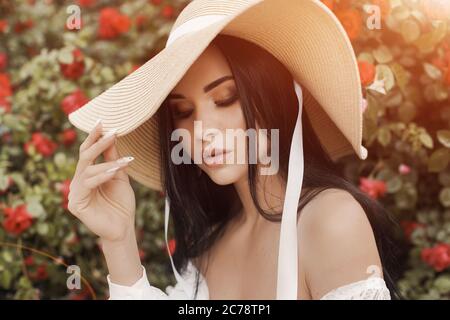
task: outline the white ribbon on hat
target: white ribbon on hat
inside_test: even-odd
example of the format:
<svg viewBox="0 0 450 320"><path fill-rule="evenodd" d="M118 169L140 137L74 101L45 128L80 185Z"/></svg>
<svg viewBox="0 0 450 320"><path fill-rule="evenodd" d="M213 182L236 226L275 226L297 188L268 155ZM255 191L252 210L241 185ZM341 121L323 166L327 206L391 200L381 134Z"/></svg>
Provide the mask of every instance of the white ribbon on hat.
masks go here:
<svg viewBox="0 0 450 320"><path fill-rule="evenodd" d="M304 166L302 135L302 121L303 93L300 85L294 79L294 86L299 108L296 122L291 144L289 159L287 184L280 231L280 235L277 276L277 300L296 300L298 287L298 265L297 210L303 182ZM166 47L170 45L181 36L191 32L197 31L223 19L228 16L222 15L209 15L192 19L183 24L171 33L167 42ZM177 271L170 253L167 235L170 211L170 203L167 196L165 202L165 241L175 278L178 281L187 293L192 294L192 289Z"/></svg>

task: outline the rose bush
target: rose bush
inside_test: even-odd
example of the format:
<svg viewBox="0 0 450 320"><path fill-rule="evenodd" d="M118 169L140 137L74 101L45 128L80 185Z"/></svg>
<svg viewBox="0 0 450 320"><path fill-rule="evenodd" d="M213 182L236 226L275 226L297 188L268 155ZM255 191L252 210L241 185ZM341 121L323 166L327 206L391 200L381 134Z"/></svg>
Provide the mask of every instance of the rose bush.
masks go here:
<svg viewBox="0 0 450 320"><path fill-rule="evenodd" d="M162 49L174 19L188 0L146 0L124 1L88 0L59 1L43 0L0 1L0 298L34 299L43 298L81 299L107 298L106 265L96 238L67 212L67 196L77 158L79 145L86 135L72 127L67 118L69 114L137 68ZM341 161L346 176L370 196L379 201L398 217L404 233L397 235L404 248L404 256L400 257L402 276L397 283L405 296L413 299L450 298L450 102L450 34L447 1L377 0L322 0L341 21L355 49L366 101L361 110L364 114L364 145L369 149L369 158L362 162L351 156ZM174 281L163 238L163 203L161 195L132 182L137 198L137 234L143 263L151 265L150 282L162 288ZM66 285L68 265L79 265L82 278L82 289L70 291ZM79 21L66 12L69 5L78 5L81 13ZM170 252L176 249L175 241L170 241ZM78 23L81 29L71 28Z"/></svg>

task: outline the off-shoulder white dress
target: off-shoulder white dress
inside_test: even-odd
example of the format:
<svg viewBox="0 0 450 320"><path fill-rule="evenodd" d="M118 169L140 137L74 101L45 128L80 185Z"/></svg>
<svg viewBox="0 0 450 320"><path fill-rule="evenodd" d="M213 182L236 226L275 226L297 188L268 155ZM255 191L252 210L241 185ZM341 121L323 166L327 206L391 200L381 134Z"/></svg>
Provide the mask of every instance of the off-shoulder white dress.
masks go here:
<svg viewBox="0 0 450 320"><path fill-rule="evenodd" d="M165 292L151 285L148 280L145 268L142 265L143 271L143 277L131 286L125 286L116 284L112 282L109 274L107 278L110 294L110 300L172 300L190 300L194 299L194 295L196 282L195 275L198 269L189 261L186 269L182 276L185 282L184 284L177 282L175 286L167 286ZM320 300L391 300L390 293L383 278L377 276L373 276L366 279L348 284L337 288L324 295ZM209 300L209 293L205 278L200 272L199 277L199 286L196 300Z"/></svg>

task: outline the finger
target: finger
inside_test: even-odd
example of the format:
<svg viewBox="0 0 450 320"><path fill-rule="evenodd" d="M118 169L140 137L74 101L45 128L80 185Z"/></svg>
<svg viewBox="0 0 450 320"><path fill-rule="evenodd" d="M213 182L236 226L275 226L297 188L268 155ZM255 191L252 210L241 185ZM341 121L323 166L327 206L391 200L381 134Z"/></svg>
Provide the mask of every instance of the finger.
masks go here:
<svg viewBox="0 0 450 320"><path fill-rule="evenodd" d="M94 127L86 138L80 146L80 152L85 150L95 143L101 135L102 131L102 124L101 119L98 119Z"/></svg>
<svg viewBox="0 0 450 320"><path fill-rule="evenodd" d="M116 167L111 170L108 170L89 178L83 181L85 182L83 183L86 188L91 189L91 190L96 188L102 184L112 179L118 172L119 171L123 170L124 167Z"/></svg>
<svg viewBox="0 0 450 320"><path fill-rule="evenodd" d="M92 177L102 173L106 171L107 170L120 166L121 167L127 166L130 162L134 160L134 158L132 157L124 157L119 159L111 161L98 164L91 165L86 168L83 174L83 179L91 178Z"/></svg>
<svg viewBox="0 0 450 320"><path fill-rule="evenodd" d="M107 161L116 161L118 160L120 156L117 149L115 142L103 152L104 159ZM129 178L128 175L125 170L119 170L115 176L115 179L120 179L124 181L129 182ZM134 159L131 155L126 155L126 158L130 157Z"/></svg>
<svg viewBox="0 0 450 320"><path fill-rule="evenodd" d="M83 161L79 161L81 160L81 155L84 151L95 143L101 135L102 133L102 126L101 119L98 119L95 126L94 127L86 138L80 146L79 149L79 160L76 166L75 172L74 175L75 176L81 173L84 169L86 165Z"/></svg>
<svg viewBox="0 0 450 320"><path fill-rule="evenodd" d="M108 147L114 142L115 136L115 130L110 131L100 139L93 144L87 149L80 153L79 161L78 162L81 172L85 170L88 166L93 164L99 155Z"/></svg>

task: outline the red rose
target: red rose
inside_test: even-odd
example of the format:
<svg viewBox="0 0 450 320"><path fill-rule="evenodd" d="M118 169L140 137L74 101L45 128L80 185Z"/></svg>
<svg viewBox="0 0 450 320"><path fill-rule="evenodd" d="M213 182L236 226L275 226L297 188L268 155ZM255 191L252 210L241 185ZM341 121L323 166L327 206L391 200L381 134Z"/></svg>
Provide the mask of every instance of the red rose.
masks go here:
<svg viewBox="0 0 450 320"><path fill-rule="evenodd" d="M39 265L36 270L35 272L30 274L30 278L31 278L35 280L44 280L48 278L47 266L44 262L43 264Z"/></svg>
<svg viewBox="0 0 450 320"><path fill-rule="evenodd" d="M0 70L5 69L7 65L7 61L8 61L6 53L0 52Z"/></svg>
<svg viewBox="0 0 450 320"><path fill-rule="evenodd" d="M411 168L408 166L404 164L400 164L398 170L400 174L405 175L409 174L411 172Z"/></svg>
<svg viewBox="0 0 450 320"><path fill-rule="evenodd" d="M384 181L362 177L360 177L360 184L359 188L364 192L368 194L371 197L375 199L379 198L379 197L384 195L386 191L386 185Z"/></svg>
<svg viewBox="0 0 450 320"><path fill-rule="evenodd" d="M367 86L373 82L375 78L376 70L374 65L368 62L364 61L358 61L358 65L359 69L361 83L363 86Z"/></svg>
<svg viewBox="0 0 450 320"><path fill-rule="evenodd" d="M34 22L30 19L27 20L22 22L17 22L14 27L14 31L17 33L21 33L26 30L32 28L34 23L32 23Z"/></svg>
<svg viewBox="0 0 450 320"><path fill-rule="evenodd" d="M0 73L0 97L8 97L12 95L12 91L10 82L8 74L4 73Z"/></svg>
<svg viewBox="0 0 450 320"><path fill-rule="evenodd" d="M62 196L63 202L62 204L63 208L67 210L68 200L68 196L70 191L70 187L71 179L67 179L60 183L58 183L57 188L60 192Z"/></svg>
<svg viewBox="0 0 450 320"><path fill-rule="evenodd" d="M165 5L162 9L161 14L164 18L169 19L173 17L174 15L174 7L170 5Z"/></svg>
<svg viewBox="0 0 450 320"><path fill-rule="evenodd" d="M5 20L1 19L0 22L0 31L1 33L5 32L8 26L8 22Z"/></svg>
<svg viewBox="0 0 450 320"><path fill-rule="evenodd" d="M25 144L24 148L26 153L30 153L28 151L30 145L33 145L37 152L43 156L46 157L51 156L55 151L57 147L57 144L48 138L43 134L39 132L34 132L32 136L31 140L26 143Z"/></svg>
<svg viewBox="0 0 450 320"><path fill-rule="evenodd" d="M71 94L67 96L63 99L61 103L61 107L63 111L66 115L68 115L76 110L81 107L89 101L88 99L83 92L79 89L77 89Z"/></svg>
<svg viewBox="0 0 450 320"><path fill-rule="evenodd" d="M27 212L25 203L14 208L7 207L3 209L5 216L5 218L3 222L3 226L6 231L14 235L19 235L30 227L32 223L32 219L31 215Z"/></svg>
<svg viewBox="0 0 450 320"><path fill-rule="evenodd" d="M418 222L414 221L404 220L405 221L401 221L400 224L402 228L406 238L409 240L411 240L411 235L416 229L425 227L424 225Z"/></svg>
<svg viewBox="0 0 450 320"><path fill-rule="evenodd" d="M117 37L122 34L127 32L131 24L130 18L128 16L121 14L118 10L114 8L109 7L101 10L100 14L99 23L99 27L98 34L100 38L105 39L112 39Z"/></svg>
<svg viewBox="0 0 450 320"><path fill-rule="evenodd" d="M140 68L142 65L134 64L133 64L129 73L130 74Z"/></svg>
<svg viewBox="0 0 450 320"><path fill-rule="evenodd" d="M335 9L334 8L334 0L320 0L331 10Z"/></svg>
<svg viewBox="0 0 450 320"><path fill-rule="evenodd" d="M26 266L30 266L34 265L35 261L34 262L34 257L31 255L29 256L24 259L24 263Z"/></svg>
<svg viewBox="0 0 450 320"><path fill-rule="evenodd" d="M73 80L77 79L84 74L85 65L83 57L83 53L78 49L74 49L72 53L73 55L73 62L69 64L66 64L60 63L60 67L63 74L67 79L71 79Z"/></svg>
<svg viewBox="0 0 450 320"><path fill-rule="evenodd" d="M12 95L12 91L10 82L8 74L4 73L0 73L0 108L4 108L7 113L11 110L11 106L8 98Z"/></svg>
<svg viewBox="0 0 450 320"><path fill-rule="evenodd" d="M139 250L139 256L141 260L144 260L146 256L146 254L144 250L140 249Z"/></svg>
<svg viewBox="0 0 450 320"><path fill-rule="evenodd" d="M361 14L358 10L351 8L347 9L337 10L335 14L340 21L348 35L350 40L355 40L360 34L362 30L363 22L363 18Z"/></svg>
<svg viewBox="0 0 450 320"><path fill-rule="evenodd" d="M170 255L173 256L174 253L176 248L176 240L174 239L170 239L168 242L168 246Z"/></svg>
<svg viewBox="0 0 450 320"><path fill-rule="evenodd" d="M135 18L135 22L137 30L142 30L145 25L146 25L148 21L148 17L146 15L140 14Z"/></svg>
<svg viewBox="0 0 450 320"><path fill-rule="evenodd" d="M65 129L61 134L61 142L67 147L71 145L76 141L77 135L76 131L74 129L68 128L69 129Z"/></svg>
<svg viewBox="0 0 450 320"><path fill-rule="evenodd" d="M69 295L69 299L72 300L88 300L91 294L90 293L87 288L87 287L82 288L84 289L78 290L72 290L72 291Z"/></svg>
<svg viewBox="0 0 450 320"><path fill-rule="evenodd" d="M422 249L421 253L421 257L424 262L433 267L436 271L440 272L444 270L450 266L450 245L445 243L440 243L431 248L426 248Z"/></svg>

